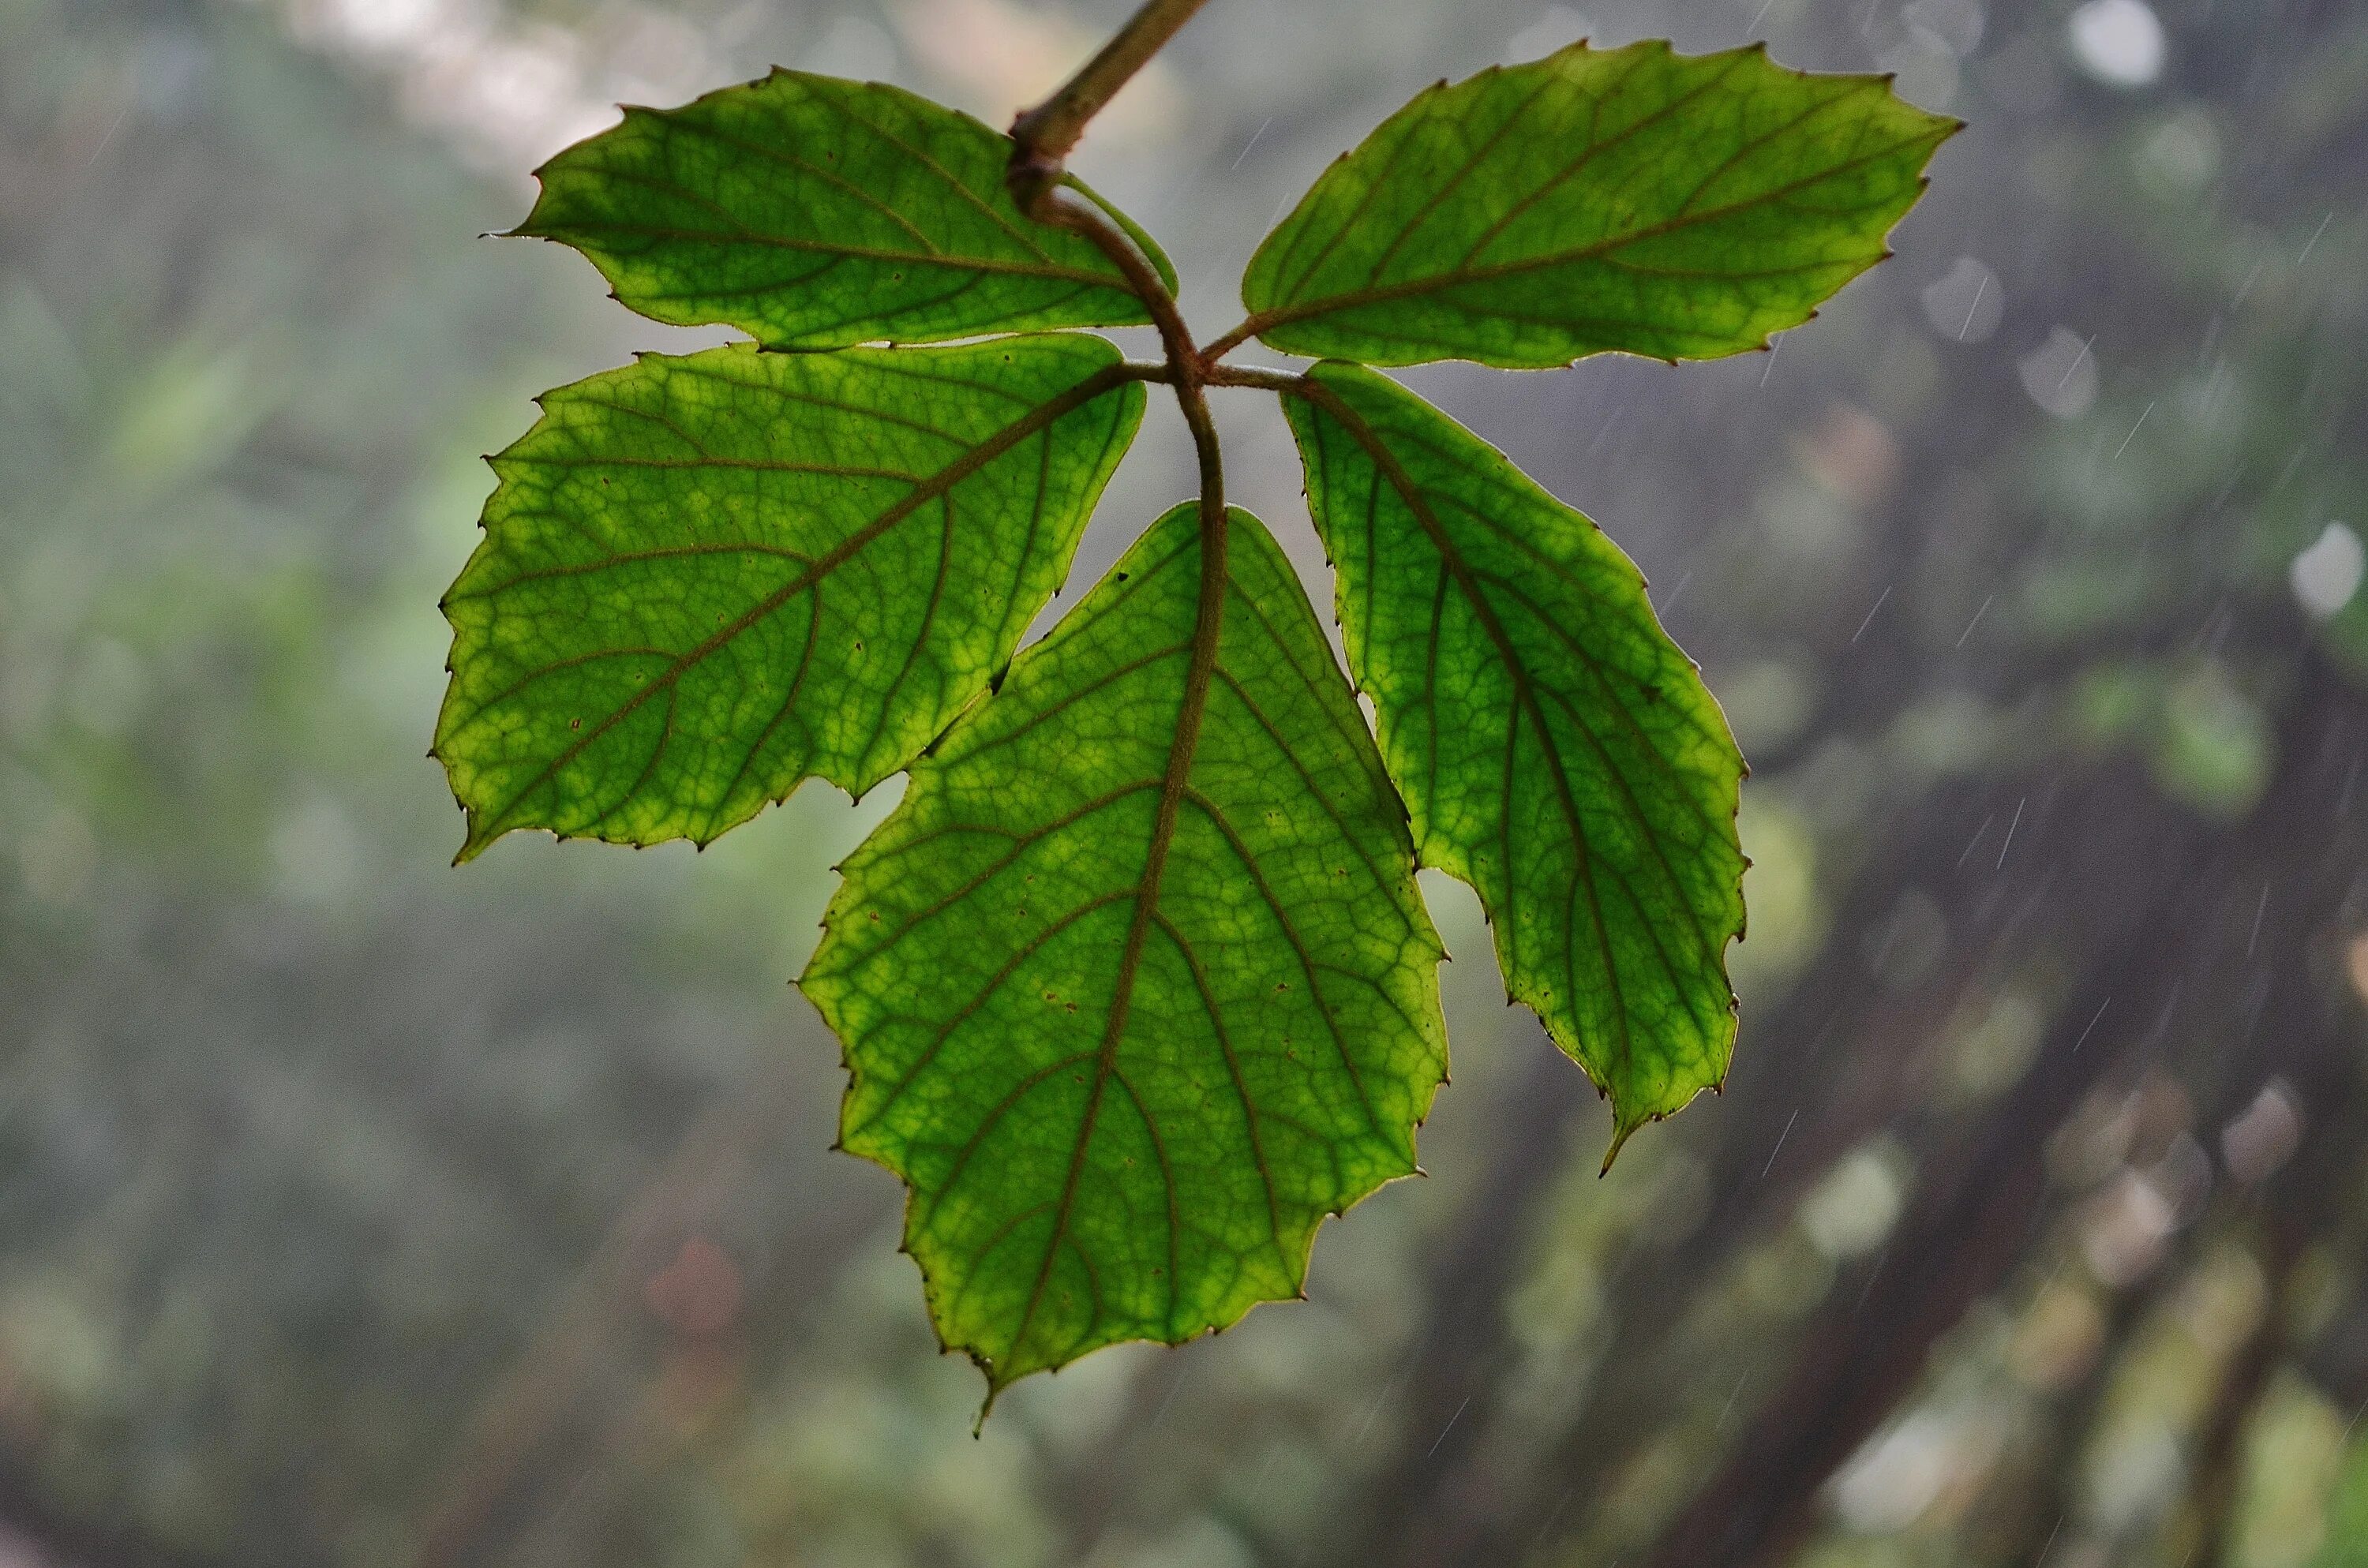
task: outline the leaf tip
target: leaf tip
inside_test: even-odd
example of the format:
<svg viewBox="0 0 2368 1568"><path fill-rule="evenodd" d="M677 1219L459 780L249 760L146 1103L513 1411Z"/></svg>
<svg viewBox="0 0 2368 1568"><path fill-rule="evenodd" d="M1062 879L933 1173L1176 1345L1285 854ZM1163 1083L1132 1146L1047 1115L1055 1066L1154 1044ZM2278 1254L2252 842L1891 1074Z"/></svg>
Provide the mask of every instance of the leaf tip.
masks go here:
<svg viewBox="0 0 2368 1568"><path fill-rule="evenodd" d="M1624 1117L1618 1119L1612 1137L1599 1172L1599 1179L1607 1176L1618 1156L1636 1130L1649 1120L1661 1119L1657 1114L1632 1120Z"/></svg>

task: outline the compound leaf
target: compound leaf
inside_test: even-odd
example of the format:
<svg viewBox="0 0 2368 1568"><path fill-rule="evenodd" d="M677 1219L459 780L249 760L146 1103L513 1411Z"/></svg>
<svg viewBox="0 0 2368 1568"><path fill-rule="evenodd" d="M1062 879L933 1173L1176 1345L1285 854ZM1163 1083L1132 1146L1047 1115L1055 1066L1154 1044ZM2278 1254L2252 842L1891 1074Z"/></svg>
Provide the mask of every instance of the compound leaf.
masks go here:
<svg viewBox="0 0 2368 1568"><path fill-rule="evenodd" d="M1605 349L1674 359L1715 358L1762 346L1886 254L1884 235L1921 192L1924 164L1957 125L1895 97L1884 76L1807 75L1773 65L1759 47L1687 58L1655 40L1603 51L1578 43L1547 58L1426 90L1326 173L1253 256L1243 284L1250 327L1268 346L1293 354L1394 365L1458 358L1507 368L1549 368Z"/></svg>
<svg viewBox="0 0 2368 1568"><path fill-rule="evenodd" d="M543 192L517 233L562 241L590 257L630 308L665 323L734 325L769 347L829 348L888 339L915 343L1053 327L1136 324L1153 320L1117 267L1086 238L1026 219L1003 186L1012 142L973 118L894 87L779 70L767 78L712 93L672 111L629 108L622 124L562 152L538 172ZM1129 232L1174 290L1173 271L1150 238L1073 179L1068 182Z"/></svg>
<svg viewBox="0 0 2368 1568"><path fill-rule="evenodd" d="M1725 1075L1736 1025L1724 951L1744 923L1736 815L1743 760L1694 666L1658 626L1636 568L1588 519L1543 490L1492 448L1389 379L1355 366L1321 364L1285 405L1304 460L1312 512L1337 567L1338 603L1352 672L1376 705L1383 754L1411 810L1421 858L1474 884L1490 913L1509 994L1537 1009L1554 1038L1613 1100L1616 1148L1637 1125L1674 1111Z"/></svg>
<svg viewBox="0 0 2368 1568"><path fill-rule="evenodd" d="M682 358L653 357L547 394L541 421L492 462L501 481L484 512L485 537L443 603L456 635L436 746L470 821L463 860L520 826L642 845L681 836L703 844L816 774L858 794L907 764L1007 663L1025 629L1062 580L1093 505L1140 420L1144 392L1106 339L1059 334L949 348L777 355L741 344Z"/></svg>
<svg viewBox="0 0 2368 1568"><path fill-rule="evenodd" d="M901 805L850 859L803 987L844 1043L852 1080L842 1112L842 1146L894 1170L911 1187L904 1241L922 1267L939 1335L985 1369L992 1389L1124 1338L1175 1342L1232 1323L1256 1302L1296 1295L1318 1222L1412 1167L1415 1130L1445 1071L1435 936L1417 895L1405 823L1362 719L1290 565L1257 519L1237 510L1212 552L1189 505L1163 517L1048 638L1021 655L1004 686L916 765Z"/></svg>

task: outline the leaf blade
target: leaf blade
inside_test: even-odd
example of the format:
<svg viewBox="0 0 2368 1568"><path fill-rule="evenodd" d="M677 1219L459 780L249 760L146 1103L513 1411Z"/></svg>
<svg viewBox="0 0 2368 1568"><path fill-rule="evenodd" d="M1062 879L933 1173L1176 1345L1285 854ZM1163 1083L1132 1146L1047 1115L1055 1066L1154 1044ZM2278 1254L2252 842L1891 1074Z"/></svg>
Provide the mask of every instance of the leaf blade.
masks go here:
<svg viewBox="0 0 2368 1568"><path fill-rule="evenodd" d="M1421 859L1474 884L1490 913L1509 995L1538 1010L1550 1034L1614 1102L1615 1143L1722 1081L1734 1040L1734 997L1725 971L1725 946L1743 931L1742 858L1734 825L1743 760L1694 666L1660 630L1634 564L1584 517L1543 491L1493 449L1384 376L1334 361L1311 371L1306 394L1284 401L1306 470L1311 509L1338 570L1338 602L1353 675L1377 705L1383 755L1410 809Z"/></svg>
<svg viewBox="0 0 2368 1568"><path fill-rule="evenodd" d="M517 234L561 241L586 255L630 309L671 324L735 326L770 348L834 348L889 339L915 343L1050 328L1148 324L1152 318L1113 262L1079 235L1029 222L1002 185L1011 142L973 119L894 87L779 70L767 78L707 95L673 111L629 108L623 123L560 153L538 172L542 192ZM1174 291L1173 269L1150 237L1081 184L1068 182L1123 226Z"/></svg>
<svg viewBox="0 0 2368 1568"><path fill-rule="evenodd" d="M463 860L518 826L643 845L682 836L702 845L815 775L859 794L903 767L988 683L1064 574L1087 516L1141 417L1144 392L1106 339L1064 334L952 347L781 356L734 345L680 358L656 356L547 394L540 423L494 461L502 482L486 506L485 537L444 602L456 635L435 748L470 819Z"/></svg>
<svg viewBox="0 0 2368 1568"><path fill-rule="evenodd" d="M1674 359L1714 358L1764 346L1770 335L1807 320L1818 303L1887 254L1883 237L1923 189L1922 166L1957 125L1893 97L1886 77L1806 75L1772 65L1759 47L1687 58L1656 40L1602 51L1577 43L1547 58L1426 90L1326 172L1256 252L1243 280L1249 331L1284 353L1395 366L1458 357L1505 368L1551 368L1601 350Z"/></svg>
<svg viewBox="0 0 2368 1568"><path fill-rule="evenodd" d="M905 1242L923 1268L940 1339L980 1362L993 1389L1124 1337L1178 1341L1299 1290L1316 1224L1413 1165L1413 1131L1445 1069L1435 937L1416 894L1403 823L1358 711L1287 562L1254 517L1232 513L1214 627L1201 616L1207 567L1193 506L1163 517L1051 636L1021 656L996 698L966 716L915 772L899 809L850 859L803 987L845 1044L850 1074L841 1145L897 1173L911 1187Z"/></svg>

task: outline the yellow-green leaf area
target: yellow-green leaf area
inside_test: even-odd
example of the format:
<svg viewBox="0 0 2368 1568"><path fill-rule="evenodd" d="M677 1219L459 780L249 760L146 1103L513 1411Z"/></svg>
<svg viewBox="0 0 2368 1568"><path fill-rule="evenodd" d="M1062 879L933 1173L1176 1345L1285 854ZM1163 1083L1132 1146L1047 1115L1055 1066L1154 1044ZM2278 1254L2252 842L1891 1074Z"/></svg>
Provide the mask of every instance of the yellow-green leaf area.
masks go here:
<svg viewBox="0 0 2368 1568"><path fill-rule="evenodd" d="M1269 346L1290 353L1391 366L1456 358L1508 368L1549 368L1608 349L1668 359L1711 358L1760 347L1888 253L1884 237L1920 194L1925 163L1958 123L1901 101L1883 76L1804 74L1772 64L1759 47L1690 58L1656 40L1602 51L1578 43L1536 62L1494 69L1422 93L1326 172L1255 254L1243 283L1252 329Z"/></svg>
<svg viewBox="0 0 2368 1568"><path fill-rule="evenodd" d="M1744 926L1736 817L1743 759L1693 665L1659 627L1636 567L1592 522L1538 486L1495 449L1383 375L1336 362L1315 368L1305 393L1284 401L1304 462L1312 512L1336 566L1338 605L1352 674L1375 704L1383 756L1410 810L1420 858L1474 884L1489 913L1509 994L1537 1010L1554 1039L1613 1101L1616 1142L1722 1081L1731 1053L1736 1018L1724 953Z"/></svg>
<svg viewBox="0 0 2368 1568"><path fill-rule="evenodd" d="M1213 546L1189 505L1156 521L1084 601L918 764L898 809L850 859L803 987L844 1044L851 1079L842 1116L842 1145L894 1171L910 1187L904 1243L921 1267L938 1334L985 1369L992 1390L1122 1339L1175 1342L1233 1323L1257 1302L1297 1295L1318 1223L1414 1166L1414 1132L1446 1070L1435 970L1442 953L1417 894L1407 831L1362 717L1291 566L1258 520L1236 509Z"/></svg>
<svg viewBox="0 0 2368 1568"><path fill-rule="evenodd" d="M492 462L500 481L484 513L484 538L444 601L455 636L436 748L469 820L463 859L517 827L641 845L681 837L703 844L816 775L858 794L905 766L1007 665L1025 629L1064 577L1088 515L1140 420L1144 394L1106 339L1069 333L951 347L786 355L734 345L683 358L653 356L545 395L541 420Z"/></svg>
<svg viewBox="0 0 2368 1568"><path fill-rule="evenodd" d="M1153 319L1114 263L1085 237L1026 219L1003 185L1012 142L973 118L892 86L778 70L767 78L712 93L675 110L628 108L622 124L562 152L538 172L542 193L518 233L565 242L593 260L626 306L663 323L734 325L769 347L827 348L888 340L914 343L1058 327L1139 324ZM1173 271L1149 237L1073 179L1067 183L1124 227L1174 290Z"/></svg>

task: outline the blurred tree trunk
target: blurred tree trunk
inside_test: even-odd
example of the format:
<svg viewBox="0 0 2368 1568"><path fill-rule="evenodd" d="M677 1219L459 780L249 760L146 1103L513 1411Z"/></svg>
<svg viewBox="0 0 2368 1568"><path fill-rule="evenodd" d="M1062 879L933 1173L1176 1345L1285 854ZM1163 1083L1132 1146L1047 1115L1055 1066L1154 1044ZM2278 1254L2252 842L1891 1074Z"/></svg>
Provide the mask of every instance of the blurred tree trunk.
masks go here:
<svg viewBox="0 0 2368 1568"><path fill-rule="evenodd" d="M1786 1562L1813 1526L1819 1487L1914 1387L1934 1342L2013 1269L2045 1193L2044 1142L2118 1054L2099 1041L2073 1050L2085 1018L2117 997L2160 1014L2138 1051L2154 1051L2177 1012L2181 1030L2259 1044L2231 1113L2273 1074L2304 1086L2310 1163L2356 1156L2358 1131L2345 1114L2358 1074L2356 1002L2329 993L2320 956L2368 858L2368 835L2339 814L2350 757L2328 737L2368 732L2368 705L2322 665L2309 670L2307 699L2294 704L2283 738L2285 767L2249 821L2222 844L2202 843L2211 859L2193 876L2150 887L2183 858L2162 850L2197 834L2168 806L2152 821L2120 796L2121 826L2102 839L2130 869L2129 905L2151 916L2091 969L2020 1084L1989 1115L1963 1153L1930 1164L1892 1250L1892 1262L1859 1304L1831 1299L1812 1324L1782 1390L1758 1413L1733 1454L1660 1539L1652 1568L1689 1568L1707 1562L1769 1568ZM2241 1358L2204 1452L2224 1459L2272 1362L2275 1312L2269 1312L2259 1342ZM2340 1182L2279 1182L2269 1194L2268 1227L2291 1245L2317 1228L2303 1196ZM2277 891L2280 917L2232 958L2224 925L2210 915L2240 906L2265 880Z"/></svg>

